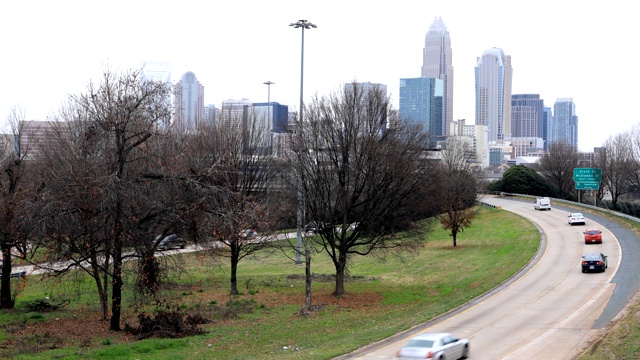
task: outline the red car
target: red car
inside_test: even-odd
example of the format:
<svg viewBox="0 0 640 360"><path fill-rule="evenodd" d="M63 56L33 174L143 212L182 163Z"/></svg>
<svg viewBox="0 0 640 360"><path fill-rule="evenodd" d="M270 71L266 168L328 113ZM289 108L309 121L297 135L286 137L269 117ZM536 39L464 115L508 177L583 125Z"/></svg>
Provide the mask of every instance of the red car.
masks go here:
<svg viewBox="0 0 640 360"><path fill-rule="evenodd" d="M588 229L584 232L584 236L585 244L594 243L602 244L602 231L594 228L595 229Z"/></svg>

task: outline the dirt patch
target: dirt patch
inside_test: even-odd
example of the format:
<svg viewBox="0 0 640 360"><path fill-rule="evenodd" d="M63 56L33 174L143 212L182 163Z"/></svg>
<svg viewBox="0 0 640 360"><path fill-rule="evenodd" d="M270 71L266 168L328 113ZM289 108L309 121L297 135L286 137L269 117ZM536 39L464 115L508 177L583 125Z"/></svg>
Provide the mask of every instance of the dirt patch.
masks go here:
<svg viewBox="0 0 640 360"><path fill-rule="evenodd" d="M47 321L12 324L5 327L11 337L0 344L0 349L16 354L25 354L76 345L84 348L100 346L112 343L126 343L136 341L136 337L124 331L109 331L109 321L102 321L100 312L94 313L84 313L66 318L54 318ZM330 291L312 293L312 305L320 311L328 307L337 307L343 309L367 309L373 311L381 306L382 295L375 293L348 293L338 297L334 296ZM250 299L257 306L263 304L269 307L288 305L304 305L304 294L285 294L263 290L252 294L244 294L237 298L245 300ZM226 294L202 292L192 292L191 300L184 303L209 303L214 302L221 305L232 299L237 299ZM137 320L126 318L123 313L123 322L137 323ZM222 325L227 320L215 320L215 324Z"/></svg>
<svg viewBox="0 0 640 360"><path fill-rule="evenodd" d="M71 345L78 345L81 347L89 347L110 342L129 342L134 340L132 336L121 331L119 332L109 330L109 322L100 320L100 314L90 314L92 315L78 316L67 318L56 318L48 321L8 326L6 331L12 336L0 346L5 349L19 349L26 346L31 348L25 350L31 350L38 349L42 350L60 348Z"/></svg>

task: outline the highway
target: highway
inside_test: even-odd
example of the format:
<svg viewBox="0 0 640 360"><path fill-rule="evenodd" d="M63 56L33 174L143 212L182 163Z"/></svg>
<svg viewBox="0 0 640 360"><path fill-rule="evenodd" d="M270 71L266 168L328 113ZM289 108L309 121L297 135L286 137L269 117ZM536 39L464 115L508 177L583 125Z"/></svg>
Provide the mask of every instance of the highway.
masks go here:
<svg viewBox="0 0 640 360"><path fill-rule="evenodd" d="M488 197L481 201L529 218L541 232L541 246L536 256L521 272L492 292L430 322L401 334L338 358L370 360L379 359L393 359L397 350L406 344L409 338L423 332L450 332L461 338L470 338L470 359L574 359L603 334L613 319L620 314L624 307L638 290L638 255L640 251L637 241L631 232L612 222L585 211L586 225L569 226L566 219L570 209L552 204L552 211L537 211L533 209L533 202L515 200L510 198ZM581 273L581 256L588 252L602 252L608 256L609 267L605 273ZM597 227L603 230L603 244L585 244L582 232L589 227ZM618 236L624 237L626 262L622 262L622 248Z"/></svg>

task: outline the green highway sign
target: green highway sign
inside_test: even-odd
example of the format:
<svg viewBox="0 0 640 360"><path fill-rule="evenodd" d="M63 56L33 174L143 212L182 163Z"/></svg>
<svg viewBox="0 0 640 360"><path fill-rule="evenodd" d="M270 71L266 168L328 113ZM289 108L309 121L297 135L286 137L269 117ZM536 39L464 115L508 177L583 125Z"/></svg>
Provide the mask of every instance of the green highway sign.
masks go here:
<svg viewBox="0 0 640 360"><path fill-rule="evenodd" d="M576 183L576 189L578 182L601 182L601 169L597 168L574 168L573 179Z"/></svg>
<svg viewBox="0 0 640 360"><path fill-rule="evenodd" d="M599 182L591 181L577 181L576 180L575 185L576 190L598 190L599 188Z"/></svg>

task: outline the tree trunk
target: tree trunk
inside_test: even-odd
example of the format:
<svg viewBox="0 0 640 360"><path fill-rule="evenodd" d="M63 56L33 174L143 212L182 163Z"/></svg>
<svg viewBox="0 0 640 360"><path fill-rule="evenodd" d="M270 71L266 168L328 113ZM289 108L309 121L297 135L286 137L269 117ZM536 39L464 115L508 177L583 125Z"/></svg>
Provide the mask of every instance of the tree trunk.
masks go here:
<svg viewBox="0 0 640 360"><path fill-rule="evenodd" d="M335 290L333 294L335 296L339 296L345 294L344 280L346 265L347 257L345 252L340 252L338 255L338 260L335 264L336 272L336 277Z"/></svg>
<svg viewBox="0 0 640 360"><path fill-rule="evenodd" d="M114 247L113 262L112 296L112 314L110 322L110 330L117 331L121 331L120 323L122 296L122 287L123 283L122 278L122 255L121 253L122 249L121 240L118 236Z"/></svg>
<svg viewBox="0 0 640 360"><path fill-rule="evenodd" d="M109 251L107 251L105 255L104 268L103 274L102 285L103 289L106 289L102 295L103 309L104 319L107 320L109 319L108 297L109 295L108 290L109 278L110 260Z"/></svg>
<svg viewBox="0 0 640 360"><path fill-rule="evenodd" d="M311 269L311 258L309 249L305 249L305 311L312 311L312 297L311 286L312 282Z"/></svg>
<svg viewBox="0 0 640 360"><path fill-rule="evenodd" d="M453 238L453 246L456 247L457 245L457 232L452 232L451 234Z"/></svg>
<svg viewBox="0 0 640 360"><path fill-rule="evenodd" d="M230 283L231 287L230 294L233 295L238 295L239 293L237 286L237 267L239 260L239 252L236 245L232 243L231 250L231 276Z"/></svg>
<svg viewBox="0 0 640 360"><path fill-rule="evenodd" d="M11 295L11 275L12 267L10 251L10 247L6 247L3 241L1 248L2 262L0 292L0 309L14 309L14 301Z"/></svg>
<svg viewBox="0 0 640 360"><path fill-rule="evenodd" d="M102 312L102 320L106 320L109 319L107 296L106 292L107 288L102 286L101 276L101 272L97 264L97 260L96 256L92 256L91 260L92 264L93 273L92 277L93 277L96 283L101 308Z"/></svg>

